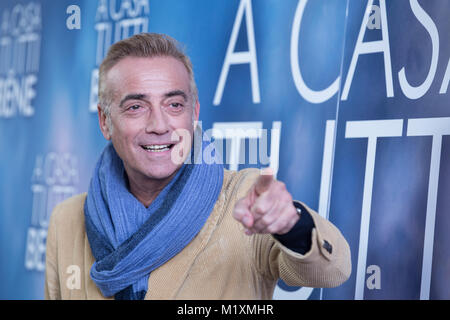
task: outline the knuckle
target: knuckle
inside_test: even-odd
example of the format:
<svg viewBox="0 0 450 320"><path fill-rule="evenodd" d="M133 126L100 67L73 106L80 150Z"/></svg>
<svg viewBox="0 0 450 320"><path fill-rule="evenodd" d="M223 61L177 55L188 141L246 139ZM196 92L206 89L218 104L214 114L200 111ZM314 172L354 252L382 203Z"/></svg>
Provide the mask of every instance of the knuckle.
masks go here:
<svg viewBox="0 0 450 320"><path fill-rule="evenodd" d="M291 207L295 210L294 206L293 205L293 201L292 197L289 193L285 192L287 193L283 193L282 197L280 197L280 202L281 202L283 207L283 211L284 211L289 208L290 211Z"/></svg>
<svg viewBox="0 0 450 320"><path fill-rule="evenodd" d="M251 212L258 216L260 216L264 215L265 211L266 211L264 206L261 204L255 204L252 208Z"/></svg>
<svg viewBox="0 0 450 320"><path fill-rule="evenodd" d="M259 204L254 206L254 210L253 210L256 214L260 215L264 213L264 207L263 209L262 205Z"/></svg>
<svg viewBox="0 0 450 320"><path fill-rule="evenodd" d="M233 217L236 219L241 219L245 214L244 210L243 210L239 208L235 208L233 212Z"/></svg>
<svg viewBox="0 0 450 320"><path fill-rule="evenodd" d="M276 195L278 199L284 199L289 195L290 195L284 182L278 182L275 187L272 193Z"/></svg>
<svg viewBox="0 0 450 320"><path fill-rule="evenodd" d="M291 204L293 203L293 199L291 194L288 192L286 192L285 195L287 201Z"/></svg>
<svg viewBox="0 0 450 320"><path fill-rule="evenodd" d="M273 218L271 216L267 215L266 215L262 217L261 220L263 224L267 226L273 222Z"/></svg>
<svg viewBox="0 0 450 320"><path fill-rule="evenodd" d="M283 191L287 190L285 183L281 181L278 181L277 185L279 190Z"/></svg>

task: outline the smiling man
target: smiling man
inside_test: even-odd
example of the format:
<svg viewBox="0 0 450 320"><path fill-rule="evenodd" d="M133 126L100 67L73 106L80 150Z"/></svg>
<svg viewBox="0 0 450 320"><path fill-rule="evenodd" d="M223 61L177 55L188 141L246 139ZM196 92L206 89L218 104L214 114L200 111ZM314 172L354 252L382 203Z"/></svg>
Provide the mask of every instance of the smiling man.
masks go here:
<svg viewBox="0 0 450 320"><path fill-rule="evenodd" d="M92 177L88 192L64 201L55 208L50 219L47 241L45 296L50 299L271 299L278 279L292 286L331 287L340 285L349 277L351 269L349 245L337 228L298 200L294 201L283 183L274 179L271 172L248 168L238 172L225 170L221 164L194 161L193 143L194 132L202 134L195 121L199 118L200 106L191 63L174 39L164 35L143 33L121 41L111 46L99 72L99 101L98 112L100 128L105 138L110 141L101 154ZM74 266L79 270L79 286L68 285L74 275L66 272Z"/></svg>
<svg viewBox="0 0 450 320"><path fill-rule="evenodd" d="M176 132L186 130L193 138L193 119L198 120L199 108L199 103L194 97L190 83L190 77L184 64L175 58L168 56L157 56L152 58L128 56L122 59L108 72L108 76L104 80L105 94L113 96L112 103L117 107L99 106L100 127L105 138L112 141L115 150L123 162L129 182L130 192L147 207L164 186L173 178L179 166L171 160L171 150L179 141Z"/></svg>

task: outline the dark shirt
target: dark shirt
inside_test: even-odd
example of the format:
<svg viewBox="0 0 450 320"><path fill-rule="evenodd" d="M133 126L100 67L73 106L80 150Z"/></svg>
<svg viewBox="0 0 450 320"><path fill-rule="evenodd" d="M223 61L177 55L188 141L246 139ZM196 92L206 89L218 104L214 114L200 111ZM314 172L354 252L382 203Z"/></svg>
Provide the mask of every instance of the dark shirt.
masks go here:
<svg viewBox="0 0 450 320"><path fill-rule="evenodd" d="M310 250L311 246L311 240L312 230L315 226L312 218L308 211L299 202L294 202L294 206L301 209L301 215L299 220L288 233L282 235L274 234L273 236L282 244L291 250L301 254L305 254Z"/></svg>

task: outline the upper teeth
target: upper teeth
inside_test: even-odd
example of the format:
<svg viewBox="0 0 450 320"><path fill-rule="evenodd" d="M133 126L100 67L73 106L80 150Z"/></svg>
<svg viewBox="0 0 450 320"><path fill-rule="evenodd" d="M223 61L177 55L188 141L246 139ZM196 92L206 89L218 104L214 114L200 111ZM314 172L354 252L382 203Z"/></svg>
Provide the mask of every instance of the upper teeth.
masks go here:
<svg viewBox="0 0 450 320"><path fill-rule="evenodd" d="M145 149L150 150L161 150L169 147L171 145L147 145L142 147Z"/></svg>

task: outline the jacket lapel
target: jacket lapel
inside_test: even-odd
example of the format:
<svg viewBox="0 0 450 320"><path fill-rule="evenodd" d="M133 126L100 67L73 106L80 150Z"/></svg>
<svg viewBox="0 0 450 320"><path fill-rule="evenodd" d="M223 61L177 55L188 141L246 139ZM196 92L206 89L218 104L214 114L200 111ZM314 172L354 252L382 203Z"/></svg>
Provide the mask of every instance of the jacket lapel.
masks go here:
<svg viewBox="0 0 450 320"><path fill-rule="evenodd" d="M145 299L176 299L178 292L182 287L191 267L199 253L206 247L217 224L224 212L223 208L225 203L224 198L224 192L221 192L212 212L203 227L194 239L179 253L170 260L160 267L154 270L150 275L148 285L148 290Z"/></svg>

